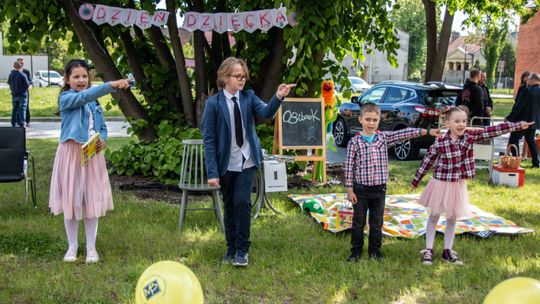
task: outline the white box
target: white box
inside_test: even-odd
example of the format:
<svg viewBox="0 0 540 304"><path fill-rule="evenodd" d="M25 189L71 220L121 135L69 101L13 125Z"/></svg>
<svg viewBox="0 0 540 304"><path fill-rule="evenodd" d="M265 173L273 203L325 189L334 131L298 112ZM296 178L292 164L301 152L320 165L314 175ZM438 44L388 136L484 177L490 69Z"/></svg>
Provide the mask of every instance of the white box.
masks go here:
<svg viewBox="0 0 540 304"><path fill-rule="evenodd" d="M287 178L286 166L285 162L281 162L273 160L263 162L264 170L264 174L265 192L284 192L288 191Z"/></svg>
<svg viewBox="0 0 540 304"><path fill-rule="evenodd" d="M493 166L493 171L492 178L494 185L506 185L512 187L522 187L524 183L525 175L525 170L522 168L513 169L503 168L497 166Z"/></svg>

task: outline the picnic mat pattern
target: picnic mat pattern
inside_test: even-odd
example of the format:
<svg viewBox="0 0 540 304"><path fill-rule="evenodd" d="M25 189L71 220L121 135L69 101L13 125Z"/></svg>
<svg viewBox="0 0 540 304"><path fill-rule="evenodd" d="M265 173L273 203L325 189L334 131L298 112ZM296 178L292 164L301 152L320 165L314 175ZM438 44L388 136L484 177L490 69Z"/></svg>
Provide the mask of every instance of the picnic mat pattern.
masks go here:
<svg viewBox="0 0 540 304"><path fill-rule="evenodd" d="M386 199L383 230L383 235L394 237L417 238L425 234L428 215L427 209L416 202L420 195L414 194L412 195L387 195ZM304 202L313 199L322 204L324 209L321 213L309 212L316 221L324 225L324 229L335 233L347 230L352 226L352 217L353 213L352 204L347 200L345 193L333 194L307 195L288 194L288 197L302 208ZM473 217L457 221L456 234L469 233L483 238L487 238L495 234L513 234L534 233L532 229L520 227L511 221L484 211L471 204L471 210ZM437 226L437 231L444 233L446 222L442 215Z"/></svg>

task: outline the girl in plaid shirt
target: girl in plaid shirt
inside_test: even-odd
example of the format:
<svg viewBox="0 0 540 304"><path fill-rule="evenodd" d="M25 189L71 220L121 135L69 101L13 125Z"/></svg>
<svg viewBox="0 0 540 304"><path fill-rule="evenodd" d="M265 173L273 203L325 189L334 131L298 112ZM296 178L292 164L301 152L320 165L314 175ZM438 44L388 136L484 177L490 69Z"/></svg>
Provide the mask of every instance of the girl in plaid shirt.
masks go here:
<svg viewBox="0 0 540 304"><path fill-rule="evenodd" d="M473 154L473 143L479 141L526 128L533 123L524 122L512 123L505 123L480 129L470 130L466 129L468 110L464 105L443 110L444 121L449 130L444 136L438 137L428 151L411 185L416 188L421 180L432 166L435 165L433 174L422 194L418 202L429 209L430 214L426 229L426 249L421 251L422 264L431 266L433 257L433 246L436 228L440 215L444 214L446 218L446 228L444 236L444 243L443 260L458 265L463 264L452 249L457 218L469 217L469 201L465 180L474 178L475 172Z"/></svg>

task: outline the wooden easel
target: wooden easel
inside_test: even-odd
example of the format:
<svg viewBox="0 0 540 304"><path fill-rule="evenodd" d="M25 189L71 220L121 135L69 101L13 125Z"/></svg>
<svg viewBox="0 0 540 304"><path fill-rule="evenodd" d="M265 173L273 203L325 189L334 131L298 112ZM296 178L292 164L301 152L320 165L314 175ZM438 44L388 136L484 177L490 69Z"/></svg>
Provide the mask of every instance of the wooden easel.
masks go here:
<svg viewBox="0 0 540 304"><path fill-rule="evenodd" d="M309 102L320 101L321 117L321 124L322 144L320 145L309 146L299 145L283 145L283 117L282 108L278 109L278 114L275 121L274 131L273 154L283 155L283 150L305 150L307 154L307 151L311 151L312 155L304 155L296 156L294 157L295 161L314 161L312 172L312 181L315 181L315 173L317 170L318 161L322 161L323 171L323 184L326 184L327 180L326 169L326 138L325 121L324 102L322 98L286 98L285 102ZM321 155L317 155L319 150Z"/></svg>

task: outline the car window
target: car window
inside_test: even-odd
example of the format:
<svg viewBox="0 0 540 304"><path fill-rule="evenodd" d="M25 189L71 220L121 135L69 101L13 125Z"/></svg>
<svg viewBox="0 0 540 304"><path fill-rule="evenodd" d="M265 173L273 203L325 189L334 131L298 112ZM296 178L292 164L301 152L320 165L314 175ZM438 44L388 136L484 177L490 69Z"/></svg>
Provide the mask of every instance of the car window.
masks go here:
<svg viewBox="0 0 540 304"><path fill-rule="evenodd" d="M461 90L432 90L426 93L426 99L424 103L430 106L437 107L451 106L455 104L455 101L460 91Z"/></svg>
<svg viewBox="0 0 540 304"><path fill-rule="evenodd" d="M390 87L385 97L384 102L386 104L392 104L403 101L409 98L410 98L411 91L407 89L404 88Z"/></svg>
<svg viewBox="0 0 540 304"><path fill-rule="evenodd" d="M355 77L356 78L350 77L349 80L351 84L357 84L361 85L366 83L365 82L363 79Z"/></svg>
<svg viewBox="0 0 540 304"><path fill-rule="evenodd" d="M61 76L58 72L54 71L50 71L50 73L49 71L50 77L56 78L60 78Z"/></svg>
<svg viewBox="0 0 540 304"><path fill-rule="evenodd" d="M386 89L386 87L380 87L382 88L377 88L370 91L364 94L360 99L361 103L371 102L376 103L380 103L383 95Z"/></svg>

